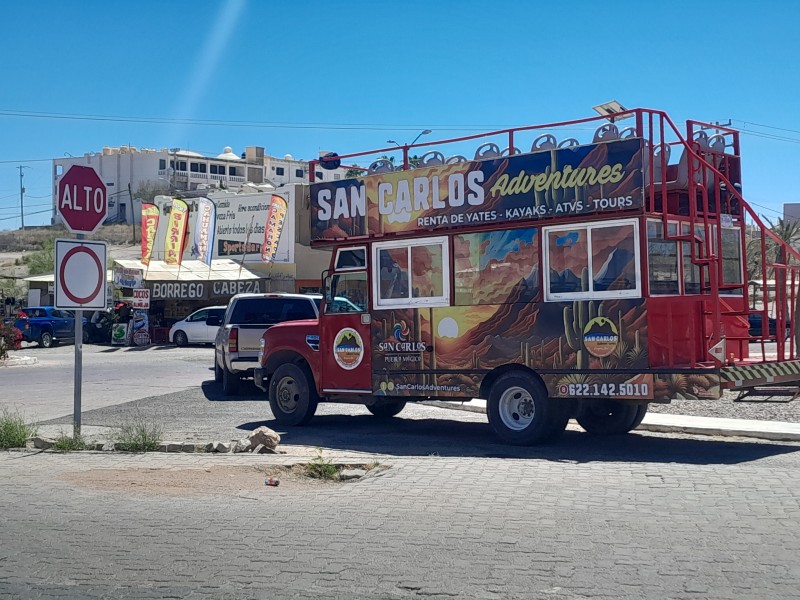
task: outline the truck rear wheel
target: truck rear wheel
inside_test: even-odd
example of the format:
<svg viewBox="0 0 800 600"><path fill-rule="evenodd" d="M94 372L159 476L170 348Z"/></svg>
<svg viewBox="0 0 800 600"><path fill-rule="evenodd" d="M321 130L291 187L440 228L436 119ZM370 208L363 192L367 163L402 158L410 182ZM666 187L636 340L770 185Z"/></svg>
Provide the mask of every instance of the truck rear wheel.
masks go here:
<svg viewBox="0 0 800 600"><path fill-rule="evenodd" d="M240 374L229 371L224 365L222 368L222 381L223 393L226 395L237 395L239 391Z"/></svg>
<svg viewBox="0 0 800 600"><path fill-rule="evenodd" d="M390 418L395 416L401 412L406 406L406 401L396 401L394 402L377 404L373 405L367 405L367 409L375 416L381 418Z"/></svg>
<svg viewBox="0 0 800 600"><path fill-rule="evenodd" d="M639 415L639 405L608 399L586 400L575 418L579 425L588 433L599 436L616 435L627 433L637 426L636 420ZM641 414L642 419L645 414Z"/></svg>
<svg viewBox="0 0 800 600"><path fill-rule="evenodd" d="M269 380L269 398L270 408L277 421L282 425L299 426L307 424L315 414L319 400L311 374L306 367L292 363L286 363L277 368Z"/></svg>
<svg viewBox="0 0 800 600"><path fill-rule="evenodd" d="M497 435L506 442L515 445L531 445L548 441L563 432L569 419L569 413L565 404L549 398L545 386L535 377L525 372L515 372L501 375L491 387L487 404L487 414L490 425Z"/></svg>

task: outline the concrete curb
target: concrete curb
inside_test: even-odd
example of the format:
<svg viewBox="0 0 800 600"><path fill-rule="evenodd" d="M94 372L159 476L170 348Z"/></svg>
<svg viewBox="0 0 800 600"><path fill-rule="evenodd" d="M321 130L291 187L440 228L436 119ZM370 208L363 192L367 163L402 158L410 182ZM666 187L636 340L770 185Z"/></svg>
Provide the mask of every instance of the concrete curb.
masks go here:
<svg viewBox="0 0 800 600"><path fill-rule="evenodd" d="M698 435L753 438L774 441L800 441L800 424L795 423L702 417L649 413L636 430L664 433L681 433ZM434 401L425 401L426 405L453 410L458 410L486 414L485 401L475 400L463 403Z"/></svg>
<svg viewBox="0 0 800 600"><path fill-rule="evenodd" d="M10 355L8 359L2 362L0 362L0 366L6 367L19 366L31 365L39 363L37 357L24 356L20 356Z"/></svg>

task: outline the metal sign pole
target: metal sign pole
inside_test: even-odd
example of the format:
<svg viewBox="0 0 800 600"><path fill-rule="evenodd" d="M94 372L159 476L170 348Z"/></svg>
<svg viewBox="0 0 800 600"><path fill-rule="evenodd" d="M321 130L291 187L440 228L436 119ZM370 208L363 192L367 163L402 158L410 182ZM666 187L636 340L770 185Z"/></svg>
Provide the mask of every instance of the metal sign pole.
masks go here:
<svg viewBox="0 0 800 600"><path fill-rule="evenodd" d="M83 313L81 309L75 310L74 345L75 349L74 372L74 396L73 419L73 437L76 441L81 435L81 417L82 365ZM76 234L78 240L84 239L84 234ZM102 275L105 276L105 271Z"/></svg>

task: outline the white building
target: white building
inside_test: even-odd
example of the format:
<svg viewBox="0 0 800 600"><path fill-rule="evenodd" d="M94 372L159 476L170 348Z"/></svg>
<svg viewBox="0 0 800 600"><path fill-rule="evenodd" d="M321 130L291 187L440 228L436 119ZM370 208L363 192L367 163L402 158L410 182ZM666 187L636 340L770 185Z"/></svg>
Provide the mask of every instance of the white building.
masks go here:
<svg viewBox="0 0 800 600"><path fill-rule="evenodd" d="M199 191L219 188L236 189L249 182L257 185L270 184L276 187L286 184L308 182L308 162L295 159L288 154L281 158L265 155L263 147L249 146L240 157L229 147L215 157L208 157L194 151L163 148L159 150L126 146L103 148L102 152L89 152L80 157L66 157L53 159L53 223L59 220L56 209L59 181L72 165L89 166L95 170L106 185L108 196L108 223L128 223L140 221L141 192L147 191L167 194L178 191ZM316 181L327 181L343 178L347 169L325 170L317 167Z"/></svg>

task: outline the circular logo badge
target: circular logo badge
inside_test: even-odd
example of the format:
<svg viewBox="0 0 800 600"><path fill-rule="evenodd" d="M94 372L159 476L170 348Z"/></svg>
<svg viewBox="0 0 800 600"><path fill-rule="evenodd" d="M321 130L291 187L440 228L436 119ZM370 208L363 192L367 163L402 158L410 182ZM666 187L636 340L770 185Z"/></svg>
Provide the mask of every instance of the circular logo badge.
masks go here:
<svg viewBox="0 0 800 600"><path fill-rule="evenodd" d="M360 334L355 330L351 328L342 328L335 337L333 347L333 351L334 357L338 365L344 369L351 370L359 366L364 356L364 345Z"/></svg>
<svg viewBox="0 0 800 600"><path fill-rule="evenodd" d="M583 337L584 345L589 353L597 357L606 357L613 353L619 340L618 331L614 323L610 319L603 317L596 317L588 322L583 331Z"/></svg>

